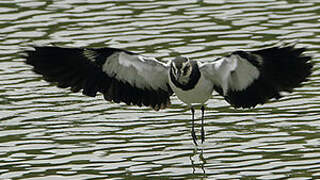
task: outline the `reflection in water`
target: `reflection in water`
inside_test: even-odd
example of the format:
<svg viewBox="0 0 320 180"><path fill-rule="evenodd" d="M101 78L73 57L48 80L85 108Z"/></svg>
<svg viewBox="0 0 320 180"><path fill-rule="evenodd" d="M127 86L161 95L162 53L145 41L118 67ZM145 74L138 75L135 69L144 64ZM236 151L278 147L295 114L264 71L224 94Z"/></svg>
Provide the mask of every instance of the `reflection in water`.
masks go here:
<svg viewBox="0 0 320 180"><path fill-rule="evenodd" d="M201 177L205 178L207 177L206 174L205 168L206 164L206 161L204 157L203 156L203 149L199 149L195 148L192 155L190 155L190 162L193 170L193 174L196 175L196 169L200 167L202 171L201 175L202 174L203 176ZM195 160L194 162L193 158L197 158L195 157L198 156L199 163L195 164Z"/></svg>
<svg viewBox="0 0 320 180"><path fill-rule="evenodd" d="M241 2L228 0L222 1L182 1L178 0L162 1L92 1L88 2L72 1L43 1L27 0L18 2L0 1L0 170L0 179L122 179L148 179L152 178L167 179L278 179L319 179L320 165L319 138L317 134L319 130L319 89L320 81L317 62L319 58L319 3L315 1L298 1L274 0ZM55 44L60 46L83 47L102 47L109 46L121 48L156 57L165 62L171 59L171 52L204 62L238 49L254 49L279 42L294 42L298 40L298 46L307 46L315 64L314 72L308 83L280 101L271 102L255 109L243 110L233 109L219 97L215 96L209 101L206 119L206 142L201 149L194 149L189 130L191 126L190 113L181 102L174 98L171 108L157 113L149 109L105 102L102 97L94 98L83 97L81 94L59 89L40 80L39 76L32 73L17 55L20 48L35 44Z"/></svg>

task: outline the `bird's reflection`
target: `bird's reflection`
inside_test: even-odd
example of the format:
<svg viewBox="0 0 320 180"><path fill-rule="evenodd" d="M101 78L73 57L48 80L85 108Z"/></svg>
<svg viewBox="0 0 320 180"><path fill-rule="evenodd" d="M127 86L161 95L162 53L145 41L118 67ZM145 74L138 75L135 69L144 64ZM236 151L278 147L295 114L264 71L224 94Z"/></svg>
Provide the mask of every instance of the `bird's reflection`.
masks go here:
<svg viewBox="0 0 320 180"><path fill-rule="evenodd" d="M203 177L206 178L206 174L205 167L207 163L205 157L203 156L204 150L202 149L195 148L193 151L193 152L189 157L191 164L192 170L193 168L193 175L197 174L196 173L196 168L201 168ZM196 159L198 160L195 160Z"/></svg>

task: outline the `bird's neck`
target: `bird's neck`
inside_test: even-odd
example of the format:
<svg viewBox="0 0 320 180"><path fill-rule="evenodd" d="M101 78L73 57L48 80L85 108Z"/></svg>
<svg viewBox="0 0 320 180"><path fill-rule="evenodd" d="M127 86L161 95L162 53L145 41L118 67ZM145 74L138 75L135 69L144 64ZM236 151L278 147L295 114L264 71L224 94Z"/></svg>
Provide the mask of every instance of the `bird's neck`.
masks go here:
<svg viewBox="0 0 320 180"><path fill-rule="evenodd" d="M190 75L189 81L187 83L183 84L176 80L173 74L172 69L171 67L170 70L170 78L173 84L177 87L183 90L189 90L194 88L198 82L201 76L201 74L199 70L198 64L196 62L192 62L192 71Z"/></svg>

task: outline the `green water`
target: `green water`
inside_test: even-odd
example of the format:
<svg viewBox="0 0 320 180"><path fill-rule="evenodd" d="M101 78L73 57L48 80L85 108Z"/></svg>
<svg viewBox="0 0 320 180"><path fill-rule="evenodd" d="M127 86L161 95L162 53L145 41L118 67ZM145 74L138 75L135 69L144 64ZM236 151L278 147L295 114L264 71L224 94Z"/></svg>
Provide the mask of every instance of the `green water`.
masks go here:
<svg viewBox="0 0 320 180"><path fill-rule="evenodd" d="M0 5L0 179L245 179L320 179L320 91L319 61L320 57L320 2L315 0L252 0L248 1L234 0L201 0L135 1L123 0L119 1L97 0L90 1L78 0L51 1L39 0L1 0ZM31 45L45 45L50 44L73 47L117 47L155 57L165 62L177 54L204 62L238 49L254 49L284 42L289 43L296 42L298 47L308 47L307 53L313 56L314 72L310 80L280 101L274 101L250 110L233 109L220 97L215 95L209 100L205 118L207 136L206 143L197 148L193 144L190 134L191 126L191 114L187 107L173 96L171 108L156 112L148 108L115 104L104 101L102 96L91 98L63 89L59 89L42 80L16 55L20 50ZM197 121L197 133L200 133L200 121ZM200 118L200 109L195 114Z"/></svg>

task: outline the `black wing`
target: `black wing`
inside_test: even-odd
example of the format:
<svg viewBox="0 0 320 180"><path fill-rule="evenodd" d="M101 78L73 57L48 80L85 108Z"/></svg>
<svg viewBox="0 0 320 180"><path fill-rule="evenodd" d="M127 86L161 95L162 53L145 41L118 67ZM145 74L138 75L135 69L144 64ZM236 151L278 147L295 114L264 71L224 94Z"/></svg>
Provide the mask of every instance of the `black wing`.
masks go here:
<svg viewBox="0 0 320 180"><path fill-rule="evenodd" d="M83 94L92 97L96 96L97 92L101 92L104 96L106 100L118 103L123 102L129 105L150 106L156 110L167 107L170 103L169 96L173 94L168 84L168 69L166 65L152 58L145 57L128 51L114 48L67 48L46 46L48 47L34 47L35 51L25 51L26 55L26 63L33 66L33 71L39 74L43 75L44 79L49 82L56 82L58 87L63 88L71 87L72 92L77 92L81 90Z"/></svg>
<svg viewBox="0 0 320 180"><path fill-rule="evenodd" d="M234 52L229 55L218 60L204 65L202 68L205 73L213 82L215 90L226 99L226 101L235 107L239 107L248 108L256 106L258 104L262 104L273 98L281 98L280 92L291 92L295 88L301 86L302 82L306 81L311 74L312 64L310 63L311 57L301 54L306 50L303 48L296 48L292 46L286 46L284 47L277 47L267 48L255 51L238 51Z"/></svg>

